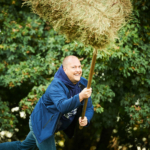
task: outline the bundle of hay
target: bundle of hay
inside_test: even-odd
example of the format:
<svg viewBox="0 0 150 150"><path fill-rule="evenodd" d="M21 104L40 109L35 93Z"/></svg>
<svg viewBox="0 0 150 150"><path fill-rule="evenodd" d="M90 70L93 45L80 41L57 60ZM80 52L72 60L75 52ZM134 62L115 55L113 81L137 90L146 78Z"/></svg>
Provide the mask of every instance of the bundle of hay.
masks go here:
<svg viewBox="0 0 150 150"><path fill-rule="evenodd" d="M95 48L103 48L112 41L114 41L117 37L117 33L118 31L126 21L126 20L131 12L132 8L132 6L130 0L25 0L25 2L24 3L30 6L34 13L38 14L41 18L43 18L49 22L53 27L53 28L61 34L65 35L69 41L75 40L83 42L86 45L90 44L91 45Z"/></svg>

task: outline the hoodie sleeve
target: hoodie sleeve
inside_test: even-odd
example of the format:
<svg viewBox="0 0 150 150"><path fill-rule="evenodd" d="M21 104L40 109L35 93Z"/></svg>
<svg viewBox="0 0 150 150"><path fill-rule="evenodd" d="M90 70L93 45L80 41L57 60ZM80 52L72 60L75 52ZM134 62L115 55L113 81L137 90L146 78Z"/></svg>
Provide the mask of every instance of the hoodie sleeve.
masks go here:
<svg viewBox="0 0 150 150"><path fill-rule="evenodd" d="M93 116L94 112L94 107L93 107L91 98L92 97L88 98L88 101L85 115L86 116L88 120L88 124L89 124Z"/></svg>
<svg viewBox="0 0 150 150"><path fill-rule="evenodd" d="M71 98L68 99L67 96L65 87L60 84L59 82L55 82L53 85L52 83L49 91L49 96L52 101L56 107L59 111L60 112L63 114L67 113L76 108L80 106L81 106L81 104L79 98L79 94L76 95Z"/></svg>

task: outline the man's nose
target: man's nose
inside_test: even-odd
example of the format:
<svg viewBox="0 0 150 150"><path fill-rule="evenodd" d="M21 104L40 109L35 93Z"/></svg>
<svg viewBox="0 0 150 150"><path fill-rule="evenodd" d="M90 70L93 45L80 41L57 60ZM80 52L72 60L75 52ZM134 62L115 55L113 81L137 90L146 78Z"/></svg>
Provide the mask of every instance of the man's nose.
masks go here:
<svg viewBox="0 0 150 150"><path fill-rule="evenodd" d="M77 71L81 71L81 68L77 67Z"/></svg>

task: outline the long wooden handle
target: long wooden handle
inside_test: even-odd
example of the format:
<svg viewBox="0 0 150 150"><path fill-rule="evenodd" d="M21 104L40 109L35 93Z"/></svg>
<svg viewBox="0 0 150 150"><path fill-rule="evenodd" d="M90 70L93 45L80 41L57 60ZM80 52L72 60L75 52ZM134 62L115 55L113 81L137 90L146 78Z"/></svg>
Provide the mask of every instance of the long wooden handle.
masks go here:
<svg viewBox="0 0 150 150"><path fill-rule="evenodd" d="M97 55L97 50L95 50L95 53L94 51L93 56L90 70L88 81L87 89L89 89L91 86L92 79L94 71L95 64ZM84 119L85 114L88 100L88 98L84 100L84 104L82 112L82 114L81 118ZM80 126L79 125L79 129L82 129L84 127Z"/></svg>

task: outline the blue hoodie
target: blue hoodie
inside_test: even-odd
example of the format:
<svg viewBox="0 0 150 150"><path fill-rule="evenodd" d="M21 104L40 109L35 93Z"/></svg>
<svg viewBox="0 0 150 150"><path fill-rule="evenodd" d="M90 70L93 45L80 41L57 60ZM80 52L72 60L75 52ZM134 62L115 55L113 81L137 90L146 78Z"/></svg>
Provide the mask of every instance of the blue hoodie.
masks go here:
<svg viewBox="0 0 150 150"><path fill-rule="evenodd" d="M54 78L57 78L61 80L68 88L70 93L70 97L68 98L70 98L79 93L80 93L81 89L79 85L79 81L77 84L73 84L69 79L67 75L65 73L63 69L63 68L62 64L61 66L55 74ZM67 128L72 122L77 112L77 108L75 108L75 109L70 112L69 112L66 114L62 115L61 119L60 117L59 126L57 127L57 131L59 130L63 130Z"/></svg>
<svg viewBox="0 0 150 150"><path fill-rule="evenodd" d="M54 79L48 87L45 92L39 100L34 109L31 115L31 122L34 134L35 134L36 138L38 141L40 143L48 138L54 134L58 125L59 121L63 118L61 116L70 112L75 109L80 107L82 105L79 99L79 94L80 93L76 94L77 90L81 90L75 85L75 88L69 88L66 86L70 86L72 84L69 84L65 85L67 80L67 79L63 82L58 71ZM87 118L89 123L94 113L93 106L91 100L91 96L88 100L88 102L87 107L85 115ZM86 87L87 85L87 80L82 77L81 78L78 84L81 84ZM72 92L74 96L70 97ZM60 74L64 72L60 71Z"/></svg>

